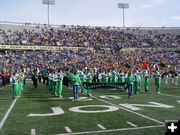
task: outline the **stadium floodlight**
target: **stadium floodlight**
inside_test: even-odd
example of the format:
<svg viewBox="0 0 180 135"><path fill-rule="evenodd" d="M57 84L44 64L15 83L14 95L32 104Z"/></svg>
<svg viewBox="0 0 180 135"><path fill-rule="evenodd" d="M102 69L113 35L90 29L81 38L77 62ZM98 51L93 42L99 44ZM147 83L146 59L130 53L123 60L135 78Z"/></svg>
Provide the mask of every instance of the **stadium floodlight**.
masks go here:
<svg viewBox="0 0 180 135"><path fill-rule="evenodd" d="M49 25L49 5L55 5L55 0L42 0L42 4L44 4L48 6L48 27Z"/></svg>
<svg viewBox="0 0 180 135"><path fill-rule="evenodd" d="M125 27L125 20L124 9L130 8L129 7L129 3L118 3L118 8L122 8L123 10L123 27Z"/></svg>

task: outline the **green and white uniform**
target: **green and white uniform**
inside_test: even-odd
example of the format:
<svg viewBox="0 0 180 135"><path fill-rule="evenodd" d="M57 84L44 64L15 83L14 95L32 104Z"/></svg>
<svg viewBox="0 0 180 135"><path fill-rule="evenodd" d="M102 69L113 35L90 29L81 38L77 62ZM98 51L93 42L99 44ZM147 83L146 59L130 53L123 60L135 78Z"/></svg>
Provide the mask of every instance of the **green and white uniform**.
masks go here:
<svg viewBox="0 0 180 135"><path fill-rule="evenodd" d="M141 74L138 70L135 74L135 81L134 86L135 92L136 94L139 93L140 89L141 91Z"/></svg>
<svg viewBox="0 0 180 135"><path fill-rule="evenodd" d="M145 83L144 86L145 92L148 92L149 88L148 85L149 87L149 75L148 70L145 70L144 73L145 82L143 83Z"/></svg>
<svg viewBox="0 0 180 135"><path fill-rule="evenodd" d="M111 83L112 83L112 81L113 77L111 72L109 72L108 75L108 82Z"/></svg>
<svg viewBox="0 0 180 135"><path fill-rule="evenodd" d="M156 71L154 76L155 80L156 92L156 93L160 93L160 89L161 79L161 74L157 71Z"/></svg>
<svg viewBox="0 0 180 135"><path fill-rule="evenodd" d="M58 75L57 74L53 74L52 77L52 85L53 83L52 88L53 92L55 96L58 96Z"/></svg>
<svg viewBox="0 0 180 135"><path fill-rule="evenodd" d="M60 73L58 75L58 84L57 95L60 97L62 97L62 91L63 79L63 75L64 74Z"/></svg>
<svg viewBox="0 0 180 135"><path fill-rule="evenodd" d="M120 73L119 76L119 80L118 78L119 81L117 82L125 82L126 78L126 74L124 73Z"/></svg>
<svg viewBox="0 0 180 135"><path fill-rule="evenodd" d="M17 77L18 76L12 76L10 79L12 85L13 91L13 99L18 96L19 96L19 81Z"/></svg>
<svg viewBox="0 0 180 135"><path fill-rule="evenodd" d="M86 82L91 83L92 83L92 77L90 73L89 72L86 76ZM86 89L85 94L89 96L91 92L91 89Z"/></svg>
<svg viewBox="0 0 180 135"><path fill-rule="evenodd" d="M81 92L86 93L86 90L82 85L83 82L86 82L87 78L85 74L82 72L80 72L79 76L81 80L81 82L82 82L80 86L81 88Z"/></svg>
<svg viewBox="0 0 180 135"><path fill-rule="evenodd" d="M99 73L98 75L98 79L101 84L102 81L102 73Z"/></svg>
<svg viewBox="0 0 180 135"><path fill-rule="evenodd" d="M112 76L112 83L117 83L118 82L118 78L116 73L117 72L113 71Z"/></svg>
<svg viewBox="0 0 180 135"><path fill-rule="evenodd" d="M104 82L107 83L109 82L109 75L107 74L105 74L104 78Z"/></svg>
<svg viewBox="0 0 180 135"><path fill-rule="evenodd" d="M104 73L101 74L102 80L101 78L102 81L101 82L105 83L107 81L106 78L106 74Z"/></svg>
<svg viewBox="0 0 180 135"><path fill-rule="evenodd" d="M19 79L19 94L17 95L21 95L21 93L23 89L24 83L23 85L24 81L24 74L22 74Z"/></svg>

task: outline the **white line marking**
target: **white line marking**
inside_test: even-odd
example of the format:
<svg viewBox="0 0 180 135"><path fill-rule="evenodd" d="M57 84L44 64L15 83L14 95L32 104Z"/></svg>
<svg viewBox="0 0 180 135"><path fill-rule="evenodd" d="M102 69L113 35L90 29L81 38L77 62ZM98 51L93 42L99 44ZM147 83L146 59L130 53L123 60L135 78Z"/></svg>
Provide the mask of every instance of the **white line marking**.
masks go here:
<svg viewBox="0 0 180 135"><path fill-rule="evenodd" d="M51 107L51 108L53 112L54 113L42 114L36 114L30 113L32 114L27 115L28 117L32 116L39 117L52 116L64 114L64 112L61 107Z"/></svg>
<svg viewBox="0 0 180 135"><path fill-rule="evenodd" d="M162 108L174 108L174 106L167 105L165 104L154 102L147 102L150 104L131 104L127 103L123 104L119 104L119 105L124 107L133 111L141 110L142 109L138 107L149 107L153 108L151 107Z"/></svg>
<svg viewBox="0 0 180 135"><path fill-rule="evenodd" d="M161 93L160 95L168 96L178 98L180 98L180 96L171 95L169 94L165 94Z"/></svg>
<svg viewBox="0 0 180 135"><path fill-rule="evenodd" d="M136 127L138 126L134 124L128 121L127 120L127 124L128 124L134 127Z"/></svg>
<svg viewBox="0 0 180 135"><path fill-rule="evenodd" d="M147 126L141 127L127 128L114 129L106 130L91 131L80 132L70 133L72 135L78 135L83 134L81 135L86 134L101 133L113 132L122 131L133 130L144 129L155 128L164 127L164 125L158 125L154 126ZM61 134L53 134L56 135L69 135L69 133L63 133Z"/></svg>
<svg viewBox="0 0 180 135"><path fill-rule="evenodd" d="M94 99L87 97L79 97L79 101L90 101ZM75 98L71 97L69 97L70 100L71 98L71 100Z"/></svg>
<svg viewBox="0 0 180 135"><path fill-rule="evenodd" d="M160 124L165 124L162 122L152 118L139 113L133 111L120 106L114 104L109 102L102 99L96 98L98 97L91 96L91 97L103 102L109 104L113 106L115 106L124 110L132 113L142 117L150 120L156 122Z"/></svg>
<svg viewBox="0 0 180 135"><path fill-rule="evenodd" d="M106 129L103 125L99 124L96 125L101 129L104 130Z"/></svg>
<svg viewBox="0 0 180 135"><path fill-rule="evenodd" d="M31 129L31 135L36 135L36 130L35 129Z"/></svg>
<svg viewBox="0 0 180 135"><path fill-rule="evenodd" d="M119 108L114 106L106 105L87 105L85 106L78 106L69 108L70 111L81 113L98 113L111 112L119 110ZM92 107L103 107L108 109L101 110L91 111L81 110L81 108L86 108L89 107L87 108Z"/></svg>
<svg viewBox="0 0 180 135"><path fill-rule="evenodd" d="M56 98L48 98L46 99L55 100L62 100L62 98L58 97L54 97Z"/></svg>
<svg viewBox="0 0 180 135"><path fill-rule="evenodd" d="M98 96L102 99L111 99L109 100L117 99L121 99L121 97L120 96L110 95L101 95L103 96Z"/></svg>
<svg viewBox="0 0 180 135"><path fill-rule="evenodd" d="M1 130L7 118L15 104L18 99L18 97L15 99L14 100L10 107L3 118L0 123L0 130Z"/></svg>
<svg viewBox="0 0 180 135"><path fill-rule="evenodd" d="M72 130L68 127L66 126L64 127L65 129L68 133L72 133Z"/></svg>

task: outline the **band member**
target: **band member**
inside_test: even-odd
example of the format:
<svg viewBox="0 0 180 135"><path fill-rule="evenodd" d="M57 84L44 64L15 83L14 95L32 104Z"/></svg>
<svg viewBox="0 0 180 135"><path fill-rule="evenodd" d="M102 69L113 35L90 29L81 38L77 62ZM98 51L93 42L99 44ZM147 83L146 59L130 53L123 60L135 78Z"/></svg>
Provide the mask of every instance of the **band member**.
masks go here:
<svg viewBox="0 0 180 135"><path fill-rule="evenodd" d="M47 70L43 70L42 72L43 84L47 83L46 84L47 87L48 85L48 74Z"/></svg>
<svg viewBox="0 0 180 135"><path fill-rule="evenodd" d="M158 72L158 67L155 72L154 79L155 77L155 83L156 89L156 93L160 94L160 89L161 79L161 75L159 71Z"/></svg>
<svg viewBox="0 0 180 135"><path fill-rule="evenodd" d="M50 92L52 92L53 88L53 82L52 84L53 77L52 72L51 70L48 76L48 87Z"/></svg>
<svg viewBox="0 0 180 135"><path fill-rule="evenodd" d="M25 73L21 72L19 74L19 94L17 95L21 95L21 93L24 88L24 74Z"/></svg>
<svg viewBox="0 0 180 135"><path fill-rule="evenodd" d="M86 76L86 82L91 83L92 83L92 76L90 72L88 72ZM89 96L91 95L90 92L91 94L91 89L85 89L85 94Z"/></svg>
<svg viewBox="0 0 180 135"><path fill-rule="evenodd" d="M58 74L56 69L52 75L52 90L55 96L58 96L58 80L59 82L58 78Z"/></svg>
<svg viewBox="0 0 180 135"><path fill-rule="evenodd" d="M33 85L36 89L37 88L38 76L37 70L35 69L32 74L32 77Z"/></svg>
<svg viewBox="0 0 180 135"><path fill-rule="evenodd" d="M60 72L58 74L58 89L57 94L60 98L64 97L62 95L62 91L63 79L63 75L64 77L62 70L60 70Z"/></svg>
<svg viewBox="0 0 180 135"><path fill-rule="evenodd" d="M17 74L15 73L17 72L14 72L11 77L10 79L11 85L12 83L13 93L13 99L17 97L18 95L19 97L18 93L19 95L19 82L18 78L19 78Z"/></svg>
<svg viewBox="0 0 180 135"><path fill-rule="evenodd" d="M138 94L140 92L141 88L141 74L139 70L138 72L138 68L135 73L135 78L134 89L136 94Z"/></svg>
<svg viewBox="0 0 180 135"><path fill-rule="evenodd" d="M148 92L149 88L149 73L148 69L145 69L144 72L144 77L145 79L144 84L145 82L144 86L145 92Z"/></svg>

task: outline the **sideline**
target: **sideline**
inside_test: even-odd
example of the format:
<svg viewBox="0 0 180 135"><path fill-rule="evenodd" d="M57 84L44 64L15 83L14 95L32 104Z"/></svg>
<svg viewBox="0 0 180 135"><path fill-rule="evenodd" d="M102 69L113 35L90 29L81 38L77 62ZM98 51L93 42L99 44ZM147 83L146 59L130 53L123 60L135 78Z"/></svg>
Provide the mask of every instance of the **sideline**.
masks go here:
<svg viewBox="0 0 180 135"><path fill-rule="evenodd" d="M0 123L0 130L1 130L5 122L11 111L19 97L17 97L13 102L11 105L3 118Z"/></svg>

